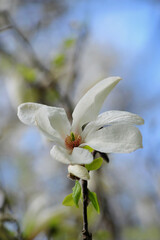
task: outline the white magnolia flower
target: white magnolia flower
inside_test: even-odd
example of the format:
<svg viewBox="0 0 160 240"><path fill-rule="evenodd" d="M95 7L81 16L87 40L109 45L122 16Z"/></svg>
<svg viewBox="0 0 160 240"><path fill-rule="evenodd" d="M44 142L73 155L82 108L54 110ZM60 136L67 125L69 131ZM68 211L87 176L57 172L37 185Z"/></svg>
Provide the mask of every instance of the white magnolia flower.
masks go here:
<svg viewBox="0 0 160 240"><path fill-rule="evenodd" d="M111 153L128 153L142 147L142 137L140 131L133 125L139 125L144 123L143 119L137 115L132 113L121 111L108 111L98 115L99 112L104 101L110 92L121 79L120 77L111 77L103 80L98 83L85 94L80 100L76 106L72 114L73 120L72 125L68 119L65 110L62 108L52 107L35 103L23 103L18 108L18 118L24 123L30 125L36 125L43 134L55 144L51 150L51 156L55 159L65 164L69 165L68 172L82 179L89 179L89 174L87 170L83 165L91 163L93 160L93 156L88 150L83 148L86 145L100 152Z"/></svg>

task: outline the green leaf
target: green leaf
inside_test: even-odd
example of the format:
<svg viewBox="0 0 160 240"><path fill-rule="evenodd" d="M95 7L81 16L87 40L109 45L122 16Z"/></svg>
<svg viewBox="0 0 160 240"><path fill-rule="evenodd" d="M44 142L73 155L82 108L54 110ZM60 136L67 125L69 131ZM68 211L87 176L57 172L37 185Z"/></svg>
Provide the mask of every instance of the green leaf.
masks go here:
<svg viewBox="0 0 160 240"><path fill-rule="evenodd" d="M75 185L72 189L73 191L72 195L73 199L74 202L77 207L79 207L79 205L78 205L81 194L81 186L78 180L76 180Z"/></svg>
<svg viewBox="0 0 160 240"><path fill-rule="evenodd" d="M35 69L29 67L21 64L19 65L18 66L18 70L19 72L22 76L27 82L32 83L36 80L36 73Z"/></svg>
<svg viewBox="0 0 160 240"><path fill-rule="evenodd" d="M31 88L29 88L25 87L27 88L22 89L21 94L21 96L23 100L23 102L37 102L39 98L39 93L37 89Z"/></svg>
<svg viewBox="0 0 160 240"><path fill-rule="evenodd" d="M85 149L89 151L89 152L93 152L94 149L87 145L83 147Z"/></svg>
<svg viewBox="0 0 160 240"><path fill-rule="evenodd" d="M53 63L56 67L62 67L64 65L65 61L65 55L63 54L59 54L54 58Z"/></svg>
<svg viewBox="0 0 160 240"><path fill-rule="evenodd" d="M69 48L73 46L75 43L75 39L71 38L70 39L66 39L64 43L65 48Z"/></svg>
<svg viewBox="0 0 160 240"><path fill-rule="evenodd" d="M100 209L98 201L97 196L95 192L92 192L88 190L88 197L96 211L99 213L100 213Z"/></svg>
<svg viewBox="0 0 160 240"><path fill-rule="evenodd" d="M45 98L47 102L52 103L58 99L59 97L59 93L54 89L50 89L49 87L46 91Z"/></svg>
<svg viewBox="0 0 160 240"><path fill-rule="evenodd" d="M78 205L81 194L81 186L78 180L76 180L75 184L76 185L72 188L73 192L65 197L62 203L63 205L68 206L72 206L76 205L74 206L79 207L79 205Z"/></svg>
<svg viewBox="0 0 160 240"><path fill-rule="evenodd" d="M85 165L85 167L88 168L86 169L90 171L99 169L101 166L103 162L103 158L99 157L99 158L94 159L92 163L88 164Z"/></svg>
<svg viewBox="0 0 160 240"><path fill-rule="evenodd" d="M75 204L72 196L72 192L71 194L67 195L64 199L62 203L64 206L74 206Z"/></svg>

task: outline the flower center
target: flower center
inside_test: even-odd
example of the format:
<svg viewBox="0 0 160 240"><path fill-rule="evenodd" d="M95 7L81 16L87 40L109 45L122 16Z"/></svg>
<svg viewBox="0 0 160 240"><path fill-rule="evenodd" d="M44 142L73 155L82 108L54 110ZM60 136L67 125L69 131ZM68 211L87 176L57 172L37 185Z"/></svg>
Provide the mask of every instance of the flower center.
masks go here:
<svg viewBox="0 0 160 240"><path fill-rule="evenodd" d="M81 136L75 133L71 132L70 137L68 134L66 138L65 137L65 142L66 148L68 148L69 150L73 150L74 147L77 147L81 144L82 140Z"/></svg>

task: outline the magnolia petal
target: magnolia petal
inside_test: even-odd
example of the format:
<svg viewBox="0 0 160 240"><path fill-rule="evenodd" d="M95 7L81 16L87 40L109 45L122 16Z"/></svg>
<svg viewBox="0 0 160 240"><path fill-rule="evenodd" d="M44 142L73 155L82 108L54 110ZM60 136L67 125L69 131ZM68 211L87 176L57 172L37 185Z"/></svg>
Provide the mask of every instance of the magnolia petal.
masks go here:
<svg viewBox="0 0 160 240"><path fill-rule="evenodd" d="M49 115L48 115L50 123L53 128L60 133L60 135L64 138L68 135L70 135L71 125L66 114L65 110L62 108L51 108L53 109L48 109Z"/></svg>
<svg viewBox="0 0 160 240"><path fill-rule="evenodd" d="M71 163L70 160L70 156L68 152L65 148L55 145L55 147L54 145L50 152L51 156L56 160L65 164L69 164Z"/></svg>
<svg viewBox="0 0 160 240"><path fill-rule="evenodd" d="M17 114L19 118L24 124L31 125L35 125L35 116L37 112L37 111L44 105L35 103L27 102L29 103L24 103L18 106L18 112Z"/></svg>
<svg viewBox="0 0 160 240"><path fill-rule="evenodd" d="M51 125L48 117L46 113L45 109L39 109L39 110L36 115L35 117L35 121L36 125L39 129L49 140L55 142L53 143L58 144L62 146L65 146L64 141L61 137L59 133L54 129L53 129Z"/></svg>
<svg viewBox="0 0 160 240"><path fill-rule="evenodd" d="M81 131L81 127L85 124L93 120L95 120L101 108L104 101L110 92L121 79L120 77L110 77L103 80L98 83L85 94L80 100L76 106L74 110L72 115L73 119L73 131Z"/></svg>
<svg viewBox="0 0 160 240"><path fill-rule="evenodd" d="M85 140L86 144L98 151L102 152L111 153L113 152L118 153L127 153L132 152L139 148L142 148L142 137L140 132L135 126L118 124L120 125L114 125L103 128L97 131L87 135L86 139Z"/></svg>
<svg viewBox="0 0 160 240"><path fill-rule="evenodd" d="M47 117L46 112L45 114L41 114L41 109L43 109L52 108L41 104L33 103L22 103L18 108L18 114L17 114L19 118L24 124L31 125L36 125L46 137L50 140L60 144L61 145L63 145L63 143L60 136L51 126Z"/></svg>
<svg viewBox="0 0 160 240"><path fill-rule="evenodd" d="M63 108L59 108L47 106L42 104L32 103L23 103L25 104L21 104L18 108L18 116L21 121L26 124L31 125L36 125L48 139L63 146L64 146L64 139L66 135L70 133L70 131L71 127L68 119L64 109Z"/></svg>
<svg viewBox="0 0 160 240"><path fill-rule="evenodd" d="M82 137L85 138L88 133L89 135L89 133L97 130L106 125L123 124L131 124L140 125L144 124L144 119L139 116L135 114L129 112L123 111L118 111L112 110L114 111L108 111L103 113L98 116L96 120L89 123L85 128L83 132Z"/></svg>
<svg viewBox="0 0 160 240"><path fill-rule="evenodd" d="M88 164L92 162L93 161L93 157L91 153L87 150L82 148L76 147L75 147L72 152L71 156L72 158L71 162L74 164Z"/></svg>
<svg viewBox="0 0 160 240"><path fill-rule="evenodd" d="M91 153L87 150L82 148L75 147L72 152L71 155L68 150L60 146L54 145L50 152L50 153L52 157L56 160L61 162L65 164L88 164L92 162L93 161L93 157Z"/></svg>
<svg viewBox="0 0 160 240"><path fill-rule="evenodd" d="M39 110L36 115L36 124L45 131L49 134L53 135L53 137L55 133L54 133L55 131L64 139L70 132L71 127L68 119L64 109L63 108L49 107L44 107L40 109Z"/></svg>
<svg viewBox="0 0 160 240"><path fill-rule="evenodd" d="M85 180L89 180L90 178L88 171L85 167L78 165L69 165L68 168L68 172L74 175L74 176L78 176L77 177Z"/></svg>

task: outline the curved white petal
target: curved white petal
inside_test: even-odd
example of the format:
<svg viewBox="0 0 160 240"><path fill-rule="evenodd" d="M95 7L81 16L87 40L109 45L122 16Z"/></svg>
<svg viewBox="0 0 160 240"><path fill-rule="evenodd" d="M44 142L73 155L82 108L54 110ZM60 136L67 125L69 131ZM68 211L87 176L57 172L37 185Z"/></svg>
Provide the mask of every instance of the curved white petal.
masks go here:
<svg viewBox="0 0 160 240"><path fill-rule="evenodd" d="M93 157L91 153L87 150L82 148L76 147L75 147L72 152L71 156L72 158L71 162L74 164L88 164L92 162L93 161Z"/></svg>
<svg viewBox="0 0 160 240"><path fill-rule="evenodd" d="M51 125L55 130L59 132L62 137L64 138L68 135L70 135L71 125L66 114L65 110L62 108L51 108L53 109L49 109L48 113L48 117Z"/></svg>
<svg viewBox="0 0 160 240"><path fill-rule="evenodd" d="M65 148L58 146L55 145L55 147L54 145L50 152L51 156L56 160L65 164L69 164L71 163L70 158L70 156L68 152Z"/></svg>
<svg viewBox="0 0 160 240"><path fill-rule="evenodd" d="M91 153L87 150L82 148L75 147L72 152L71 155L68 150L60 146L54 145L50 152L50 153L52 157L56 160L61 162L65 164L88 164L92 162L93 161L93 157Z"/></svg>
<svg viewBox="0 0 160 240"><path fill-rule="evenodd" d="M72 174L73 174L73 175L85 180L89 180L90 178L88 171L85 167L78 165L69 165L68 168L68 172Z"/></svg>
<svg viewBox="0 0 160 240"><path fill-rule="evenodd" d="M45 106L47 107L44 107L40 108L35 117L37 125L45 130L50 134L51 128L55 131L59 133L63 139L68 135L70 134L70 131L71 127L68 119L64 109L63 108L49 107ZM50 129L47 129L47 125L48 127ZM46 126L46 130L45 128Z"/></svg>
<svg viewBox="0 0 160 240"><path fill-rule="evenodd" d="M121 79L120 77L110 77L103 80L98 83L85 94L80 100L76 106L74 110L72 115L73 117L73 131L81 131L81 127L85 124L91 121L91 120L95 120L101 108L104 101L110 92Z"/></svg>
<svg viewBox="0 0 160 240"><path fill-rule="evenodd" d="M114 125L103 128L97 131L87 135L86 139L85 140L86 144L93 148L94 149L101 152L112 153L112 152L119 153L128 153L134 151L139 148L142 148L142 137L140 131L134 126L128 125L124 125L118 124L120 125Z"/></svg>
<svg viewBox="0 0 160 240"><path fill-rule="evenodd" d="M31 125L35 125L35 116L37 112L40 108L44 106L44 105L41 104L28 102L29 103L24 103L18 106L18 112L17 114L19 118L24 124Z"/></svg>
<svg viewBox="0 0 160 240"><path fill-rule="evenodd" d="M135 114L131 113L130 112L113 110L114 111L108 111L103 113L98 116L96 120L89 123L85 128L82 134L82 137L85 138L88 133L89 135L89 133L97 130L106 125L123 124L131 124L140 125L144 124L144 119L139 116Z"/></svg>
<svg viewBox="0 0 160 240"><path fill-rule="evenodd" d="M36 115L35 118L35 123L36 125L39 129L47 138L55 143L62 145L60 146L65 146L64 141L58 132L54 129L53 128L50 123L49 119L46 113L45 109L39 109L39 110Z"/></svg>
<svg viewBox="0 0 160 240"><path fill-rule="evenodd" d="M36 125L43 133L47 138L55 142L55 143L59 143L60 145L64 145L64 140L61 138L65 138L66 135L70 133L70 131L71 127L68 119L64 109L63 108L59 108L47 106L42 104L32 103L23 103L25 104L21 104L18 108L18 116L21 121L26 124L31 125Z"/></svg>

